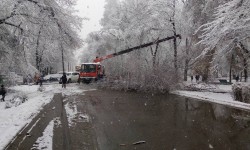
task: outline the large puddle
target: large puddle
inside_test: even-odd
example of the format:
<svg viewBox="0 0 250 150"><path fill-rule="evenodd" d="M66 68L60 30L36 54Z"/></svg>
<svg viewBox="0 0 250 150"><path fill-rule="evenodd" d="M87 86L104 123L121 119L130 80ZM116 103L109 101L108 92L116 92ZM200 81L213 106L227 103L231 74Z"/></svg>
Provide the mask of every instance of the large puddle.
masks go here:
<svg viewBox="0 0 250 150"><path fill-rule="evenodd" d="M126 149L130 150L134 149L149 150L167 150L171 149L182 150L226 149L227 150L232 149L243 150L250 149L250 132L249 123L250 118L248 112L237 110L217 104L213 104L199 101L174 95L169 95L151 96L143 94L108 91L95 91L91 92L87 92L90 104L89 110L92 116L92 121L97 137L100 150L111 150ZM145 143L134 145L132 144L140 141Z"/></svg>

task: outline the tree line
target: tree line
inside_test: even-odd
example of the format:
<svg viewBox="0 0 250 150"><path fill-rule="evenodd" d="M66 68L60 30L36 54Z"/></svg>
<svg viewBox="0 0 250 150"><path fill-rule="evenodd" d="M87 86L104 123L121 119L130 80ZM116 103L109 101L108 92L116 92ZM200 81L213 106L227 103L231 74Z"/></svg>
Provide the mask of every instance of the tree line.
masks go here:
<svg viewBox="0 0 250 150"><path fill-rule="evenodd" d="M89 34L87 40L88 46L83 53L82 62L92 61L95 56L102 56L153 41L166 37L172 36L181 35L181 39L176 38L170 41L164 43L158 44L114 58L105 61L109 79L112 81L120 80L126 87L141 88L145 90L161 90L166 91L176 86L179 81L187 80L188 76L197 74L201 75L203 81L207 81L215 77L230 76L230 82L232 76L240 75L245 77L245 81L247 80L249 59L249 41L250 15L248 10L250 3L248 0L168 0L150 0L146 1L142 0L126 0L122 1L116 0L106 0L105 11L101 23L103 27L100 31L93 32Z"/></svg>

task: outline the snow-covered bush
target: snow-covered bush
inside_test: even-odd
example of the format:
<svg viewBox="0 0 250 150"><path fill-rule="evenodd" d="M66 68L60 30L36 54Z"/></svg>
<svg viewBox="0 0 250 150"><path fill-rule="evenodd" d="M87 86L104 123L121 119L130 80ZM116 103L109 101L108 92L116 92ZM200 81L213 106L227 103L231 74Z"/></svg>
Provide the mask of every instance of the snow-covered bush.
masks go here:
<svg viewBox="0 0 250 150"><path fill-rule="evenodd" d="M243 102L250 103L250 85L244 85L246 86L242 86L242 96Z"/></svg>
<svg viewBox="0 0 250 150"><path fill-rule="evenodd" d="M233 94L234 98L234 100L238 101L242 101L242 88L240 83L235 83L237 84L233 84L232 87Z"/></svg>
<svg viewBox="0 0 250 150"><path fill-rule="evenodd" d="M180 88L182 89L190 91L213 91L213 93L216 89L217 88L213 86L205 83L201 83L197 84L195 83L191 83L193 84L187 84Z"/></svg>
<svg viewBox="0 0 250 150"><path fill-rule="evenodd" d="M250 85L242 83L235 83L237 84L233 84L232 87L234 99L237 101L245 102L246 103L250 103Z"/></svg>
<svg viewBox="0 0 250 150"><path fill-rule="evenodd" d="M148 92L159 93L157 92L163 93L168 92L173 89L177 88L178 84L178 77L175 73L174 69L170 66L166 67L166 65L161 65L152 69L148 68L147 69L143 68L130 69L133 68L129 65L125 66L127 67L126 72L120 73L115 70L116 71L109 70L109 74L106 79L105 82L99 86L108 87L115 89L129 91L137 91ZM133 65L136 66L136 64Z"/></svg>

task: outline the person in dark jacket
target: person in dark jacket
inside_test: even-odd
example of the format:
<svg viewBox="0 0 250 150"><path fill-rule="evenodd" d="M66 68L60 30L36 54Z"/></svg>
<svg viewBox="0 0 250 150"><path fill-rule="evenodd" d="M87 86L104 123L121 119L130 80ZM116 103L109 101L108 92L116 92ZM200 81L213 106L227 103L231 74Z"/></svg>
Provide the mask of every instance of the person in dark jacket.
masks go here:
<svg viewBox="0 0 250 150"><path fill-rule="evenodd" d="M2 97L1 101L5 101L4 98L5 98L6 90L3 84L2 86L1 84L0 95L2 95Z"/></svg>
<svg viewBox="0 0 250 150"><path fill-rule="evenodd" d="M239 80L239 75L238 74L235 78L237 83Z"/></svg>
<svg viewBox="0 0 250 150"><path fill-rule="evenodd" d="M44 78L43 79L43 75L42 74L39 78L40 87L41 86L42 86Z"/></svg>
<svg viewBox="0 0 250 150"><path fill-rule="evenodd" d="M62 84L62 88L66 88L67 78L66 74L64 73L62 77L61 78Z"/></svg>
<svg viewBox="0 0 250 150"><path fill-rule="evenodd" d="M36 72L35 71L34 81L37 86L39 83L39 79L40 77L38 73Z"/></svg>
<svg viewBox="0 0 250 150"><path fill-rule="evenodd" d="M200 81L199 80L200 76L198 75L195 76L196 82Z"/></svg>

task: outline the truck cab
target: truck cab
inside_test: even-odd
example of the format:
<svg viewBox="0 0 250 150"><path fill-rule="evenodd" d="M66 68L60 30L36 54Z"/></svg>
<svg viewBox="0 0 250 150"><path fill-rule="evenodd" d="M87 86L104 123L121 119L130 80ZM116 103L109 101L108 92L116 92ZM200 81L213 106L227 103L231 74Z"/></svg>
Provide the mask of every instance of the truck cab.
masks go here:
<svg viewBox="0 0 250 150"><path fill-rule="evenodd" d="M94 80L95 81L96 81L104 77L105 75L105 71L104 66L99 63L83 63L82 65L81 63L80 76L79 74L80 81L82 81L84 83L89 83Z"/></svg>

